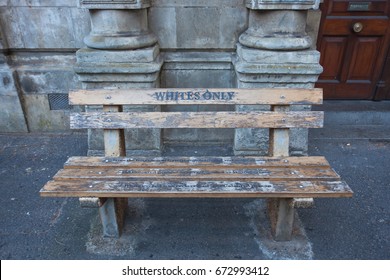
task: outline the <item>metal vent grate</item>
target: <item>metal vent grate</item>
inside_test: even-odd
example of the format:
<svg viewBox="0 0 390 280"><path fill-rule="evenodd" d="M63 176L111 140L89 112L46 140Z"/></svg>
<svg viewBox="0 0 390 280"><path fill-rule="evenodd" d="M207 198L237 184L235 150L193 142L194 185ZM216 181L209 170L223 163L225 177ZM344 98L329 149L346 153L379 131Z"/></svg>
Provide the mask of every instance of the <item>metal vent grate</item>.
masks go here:
<svg viewBox="0 0 390 280"><path fill-rule="evenodd" d="M48 98L49 102L50 110L69 110L73 107L70 105L69 106L69 101L68 94L48 94Z"/></svg>

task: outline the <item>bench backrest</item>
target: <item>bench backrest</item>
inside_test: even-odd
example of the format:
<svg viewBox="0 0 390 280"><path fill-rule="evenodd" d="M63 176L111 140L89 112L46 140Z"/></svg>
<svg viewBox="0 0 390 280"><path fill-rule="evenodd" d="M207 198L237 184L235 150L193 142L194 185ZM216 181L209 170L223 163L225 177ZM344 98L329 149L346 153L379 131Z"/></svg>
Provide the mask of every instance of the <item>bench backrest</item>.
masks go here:
<svg viewBox="0 0 390 280"><path fill-rule="evenodd" d="M270 128L270 149L269 154L273 156L288 156L289 136L288 128L317 128L323 126L323 112L303 111L289 111L289 105L309 105L322 103L322 89L163 89L151 88L153 89L99 90L81 90L70 92L69 99L71 105L103 105L104 112L71 113L70 124L73 129L93 128L104 129L105 131L105 142L123 142L121 131L126 128ZM122 105L271 105L271 111L247 111L243 112L231 111L205 112L122 112ZM106 143L106 155L123 155L123 147L121 153L108 151L110 145ZM106 135L118 135L110 137Z"/></svg>

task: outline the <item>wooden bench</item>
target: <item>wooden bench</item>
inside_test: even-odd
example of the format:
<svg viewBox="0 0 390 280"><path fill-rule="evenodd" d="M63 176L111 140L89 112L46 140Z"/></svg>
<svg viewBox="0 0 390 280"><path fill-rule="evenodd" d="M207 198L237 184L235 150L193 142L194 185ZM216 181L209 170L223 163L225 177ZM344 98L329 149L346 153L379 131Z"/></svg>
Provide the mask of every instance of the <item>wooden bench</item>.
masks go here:
<svg viewBox="0 0 390 280"><path fill-rule="evenodd" d="M289 157L289 128L317 128L323 126L323 112L303 111L289 111L290 105L322 103L322 89L133 89L129 90L80 90L69 93L70 105L103 105L103 112L72 113L70 119L71 129L104 129L105 157L71 157L60 171L40 190L40 195L46 197L79 197L83 201L98 204L105 236L120 237L128 198L143 197L177 198L182 197L211 198L267 198L271 227L275 240L291 240L294 217L294 198L352 197L352 191L332 168L324 157L314 156ZM269 128L269 156L193 157L126 157L124 131L129 128ZM123 105L211 105L270 105L270 111L257 111L243 112L229 111L207 112L122 112Z"/></svg>

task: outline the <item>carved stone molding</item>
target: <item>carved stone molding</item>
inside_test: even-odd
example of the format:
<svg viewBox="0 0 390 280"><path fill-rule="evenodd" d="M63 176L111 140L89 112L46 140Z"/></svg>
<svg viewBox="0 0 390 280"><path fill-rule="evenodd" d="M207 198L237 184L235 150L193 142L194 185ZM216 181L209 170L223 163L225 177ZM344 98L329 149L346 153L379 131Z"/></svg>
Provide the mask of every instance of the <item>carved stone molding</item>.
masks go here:
<svg viewBox="0 0 390 280"><path fill-rule="evenodd" d="M127 50L143 48L152 46L157 43L157 37L148 31L147 10L145 9L131 10L90 10L92 31L84 40L84 42L88 47L96 49L123 50Z"/></svg>
<svg viewBox="0 0 390 280"><path fill-rule="evenodd" d="M270 10L301 10L318 9L319 7L320 0L246 0L246 4L247 8L251 9Z"/></svg>
<svg viewBox="0 0 390 280"><path fill-rule="evenodd" d="M251 48L271 50L301 50L310 48L312 44L311 38L306 33L306 23L307 11L284 10L266 11L251 10L249 17L249 27L239 38L239 42L243 45Z"/></svg>
<svg viewBox="0 0 390 280"><path fill-rule="evenodd" d="M150 0L80 0L79 4L81 8L94 9L139 9L146 8L150 7Z"/></svg>

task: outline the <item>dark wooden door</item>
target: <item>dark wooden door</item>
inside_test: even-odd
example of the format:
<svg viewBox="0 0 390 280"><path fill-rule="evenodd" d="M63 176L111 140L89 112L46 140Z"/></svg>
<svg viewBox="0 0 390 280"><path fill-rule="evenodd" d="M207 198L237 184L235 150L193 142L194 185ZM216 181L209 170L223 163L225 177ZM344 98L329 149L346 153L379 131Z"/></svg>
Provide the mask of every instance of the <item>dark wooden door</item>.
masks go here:
<svg viewBox="0 0 390 280"><path fill-rule="evenodd" d="M321 53L321 57L320 64L324 67L324 71L320 76L316 87L320 87L324 89L324 97L327 99L375 99L375 93L383 68L390 40L390 22L389 18L390 12L390 1L386 0L363 1L359 0L326 0L321 5L322 16L317 44L317 48Z"/></svg>

